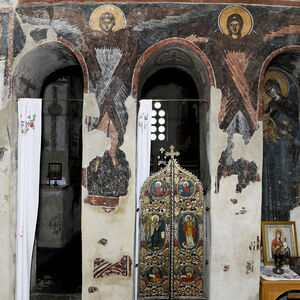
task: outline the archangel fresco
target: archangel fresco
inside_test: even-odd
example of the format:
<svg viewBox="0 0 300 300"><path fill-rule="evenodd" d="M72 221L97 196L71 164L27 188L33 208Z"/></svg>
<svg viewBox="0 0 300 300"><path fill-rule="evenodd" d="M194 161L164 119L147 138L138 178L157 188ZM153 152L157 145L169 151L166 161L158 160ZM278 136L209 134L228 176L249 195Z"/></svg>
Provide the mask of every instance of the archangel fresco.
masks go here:
<svg viewBox="0 0 300 300"><path fill-rule="evenodd" d="M196 217L192 214L185 214L180 218L179 225L179 238L180 246L183 248L188 249L192 249L196 246L198 238L198 233L197 222Z"/></svg>
<svg viewBox="0 0 300 300"><path fill-rule="evenodd" d="M264 147L263 170L263 189L262 220L288 220L289 216L289 210L296 206L298 199L297 191L295 189L297 174L297 165L299 169L299 146L300 142L299 121L299 102L297 86L290 76L284 71L277 69L271 69L265 74L263 95L264 97L264 113L263 117L264 123Z"/></svg>
<svg viewBox="0 0 300 300"><path fill-rule="evenodd" d="M84 202L94 205L113 208L117 206L119 197L127 194L128 184L130 176L129 165L124 153L120 148L124 141L124 137L128 120L128 114L125 106L125 102L130 92L130 82L134 65L136 61L137 40L133 33L126 28L126 19L121 9L113 5L104 5L95 9L90 16L89 27L86 31L84 36L79 40L79 47L86 60L89 71L90 83L90 91L95 93L95 99L100 111L99 117L86 117L86 124L88 131L97 130L104 132L111 140L111 148L101 156L95 157L90 163L87 169L87 187L89 196Z"/></svg>
<svg viewBox="0 0 300 300"><path fill-rule="evenodd" d="M148 249L156 251L162 249L164 245L165 241L165 222L163 218L159 215L155 214L150 216L149 217L146 223L146 231L145 229L146 237L146 241Z"/></svg>

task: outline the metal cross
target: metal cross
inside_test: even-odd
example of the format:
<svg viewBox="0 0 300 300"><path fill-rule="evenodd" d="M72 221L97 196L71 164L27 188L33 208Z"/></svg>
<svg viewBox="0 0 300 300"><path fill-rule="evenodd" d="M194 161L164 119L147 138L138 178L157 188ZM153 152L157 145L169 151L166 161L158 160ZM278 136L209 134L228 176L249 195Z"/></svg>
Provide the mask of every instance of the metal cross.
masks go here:
<svg viewBox="0 0 300 300"><path fill-rule="evenodd" d="M174 148L176 148L172 145L171 144L170 149L172 151L164 153L167 155L165 156L170 156L172 160L173 158L174 160L175 156L179 156L180 154L181 153L177 151L175 152L174 153Z"/></svg>

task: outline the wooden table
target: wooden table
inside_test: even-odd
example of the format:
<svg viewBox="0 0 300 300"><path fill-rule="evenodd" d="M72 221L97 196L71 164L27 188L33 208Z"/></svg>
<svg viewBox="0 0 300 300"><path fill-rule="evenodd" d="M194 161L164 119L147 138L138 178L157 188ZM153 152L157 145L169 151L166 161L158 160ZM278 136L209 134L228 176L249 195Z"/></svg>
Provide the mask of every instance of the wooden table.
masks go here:
<svg viewBox="0 0 300 300"><path fill-rule="evenodd" d="M282 294L288 291L293 290L300 290L300 280L266 280L261 277L260 278L260 300L275 300Z"/></svg>

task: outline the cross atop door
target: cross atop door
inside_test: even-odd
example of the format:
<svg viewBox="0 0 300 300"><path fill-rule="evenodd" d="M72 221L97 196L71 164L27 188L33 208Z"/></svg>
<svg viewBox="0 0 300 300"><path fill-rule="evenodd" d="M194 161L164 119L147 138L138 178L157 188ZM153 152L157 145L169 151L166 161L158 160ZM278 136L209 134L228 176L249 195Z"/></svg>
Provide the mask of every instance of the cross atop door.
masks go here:
<svg viewBox="0 0 300 300"><path fill-rule="evenodd" d="M172 160L173 158L174 160L175 156L179 156L180 154L180 152L176 151L175 153L174 150L175 148L172 144L170 147L170 152L166 152L166 154L165 152L166 156L170 156Z"/></svg>

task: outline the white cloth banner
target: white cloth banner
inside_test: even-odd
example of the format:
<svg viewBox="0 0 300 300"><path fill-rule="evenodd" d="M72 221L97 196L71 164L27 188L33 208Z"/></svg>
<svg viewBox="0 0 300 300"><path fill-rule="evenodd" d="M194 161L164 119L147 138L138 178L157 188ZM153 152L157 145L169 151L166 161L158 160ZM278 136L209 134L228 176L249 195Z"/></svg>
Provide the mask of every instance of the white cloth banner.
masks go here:
<svg viewBox="0 0 300 300"><path fill-rule="evenodd" d="M139 200L142 186L145 180L149 177L150 171L151 142L151 127L152 105L152 100L140 100L140 104L138 116L137 133L136 163L136 206L137 210L136 221L136 234L135 251L136 249L135 258L135 265L139 264L138 263L138 251L139 247L138 243L139 239L139 217L138 210L140 206L139 204ZM135 268L135 299L137 299L137 295L138 277L137 268Z"/></svg>
<svg viewBox="0 0 300 300"><path fill-rule="evenodd" d="M150 172L150 167L151 145L151 127L152 105L152 100L140 100L140 106L138 116L137 141L137 148L136 159L137 157L136 166L136 195L137 203L140 196L141 189L144 182L149 176Z"/></svg>
<svg viewBox="0 0 300 300"><path fill-rule="evenodd" d="M16 245L16 289L15 300L29 300L30 294L30 276L32 256L38 210L39 194L40 161L41 143L41 124L42 103L41 99L19 99L18 104L18 119L19 123L18 134L18 187L17 210Z"/></svg>

